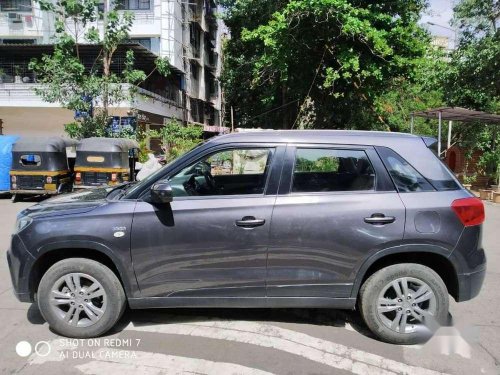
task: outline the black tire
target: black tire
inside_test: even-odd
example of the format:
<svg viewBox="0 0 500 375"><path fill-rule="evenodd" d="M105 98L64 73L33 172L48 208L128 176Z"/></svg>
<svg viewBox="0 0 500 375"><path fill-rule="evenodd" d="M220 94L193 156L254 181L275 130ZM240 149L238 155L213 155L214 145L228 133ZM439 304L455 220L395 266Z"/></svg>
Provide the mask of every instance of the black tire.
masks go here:
<svg viewBox="0 0 500 375"><path fill-rule="evenodd" d="M101 263L93 260L82 258L70 258L58 262L51 266L43 276L38 287L37 298L39 308L42 315L49 325L52 330L63 336L75 338L86 338L97 337L105 333L111 329L121 317L126 307L126 297L122 286L119 280L112 270ZM61 319L54 310L50 303L50 297L55 283L62 277L71 273L77 273L89 275L100 283L106 294L107 302L104 312L98 321L87 327L81 327L73 326Z"/></svg>
<svg viewBox="0 0 500 375"><path fill-rule="evenodd" d="M449 298L447 288L443 281L437 273L428 267L418 264L404 263L386 267L376 272L367 279L361 288L359 296L359 305L361 314L368 327L376 337L386 342L396 344L414 344L422 342L429 338L438 327L445 324L448 316L449 302ZM435 314L434 319L432 319L415 332L410 332L402 333L392 329L385 325L380 316L378 310L378 300L379 296L387 285L400 278L411 278L421 280L430 287L435 297Z"/></svg>

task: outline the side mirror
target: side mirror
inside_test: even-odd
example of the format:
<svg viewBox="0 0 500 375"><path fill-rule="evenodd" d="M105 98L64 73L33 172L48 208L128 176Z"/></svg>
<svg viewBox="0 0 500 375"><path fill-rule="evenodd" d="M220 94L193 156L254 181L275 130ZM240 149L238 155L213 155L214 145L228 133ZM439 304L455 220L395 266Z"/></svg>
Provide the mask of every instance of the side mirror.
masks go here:
<svg viewBox="0 0 500 375"><path fill-rule="evenodd" d="M151 199L153 203L162 204L169 203L173 201L173 191L170 182L166 180L162 180L152 185L151 190Z"/></svg>

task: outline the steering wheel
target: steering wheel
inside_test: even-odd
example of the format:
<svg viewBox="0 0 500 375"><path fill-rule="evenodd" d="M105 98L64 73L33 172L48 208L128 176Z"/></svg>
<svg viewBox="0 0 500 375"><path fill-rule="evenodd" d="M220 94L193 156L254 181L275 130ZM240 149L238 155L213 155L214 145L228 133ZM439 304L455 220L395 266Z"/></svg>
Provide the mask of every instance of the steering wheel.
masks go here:
<svg viewBox="0 0 500 375"><path fill-rule="evenodd" d="M204 175L207 185L210 190L210 191L215 192L216 190L216 183L215 179L211 173L209 169L204 172Z"/></svg>
<svg viewBox="0 0 500 375"><path fill-rule="evenodd" d="M201 185L198 182L195 175L192 175L183 185L186 192L191 196L196 196L200 195L200 192L202 189Z"/></svg>

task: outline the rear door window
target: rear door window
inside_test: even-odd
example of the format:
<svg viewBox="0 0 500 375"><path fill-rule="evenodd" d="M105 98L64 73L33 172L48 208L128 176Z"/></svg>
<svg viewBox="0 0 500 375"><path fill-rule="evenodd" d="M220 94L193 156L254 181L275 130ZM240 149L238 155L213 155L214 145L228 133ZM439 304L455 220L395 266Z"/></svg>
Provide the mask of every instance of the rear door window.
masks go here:
<svg viewBox="0 0 500 375"><path fill-rule="evenodd" d="M292 193L325 192L362 191L374 190L375 182L375 175L374 170L366 154L363 150L297 148L296 154L292 189Z"/></svg>

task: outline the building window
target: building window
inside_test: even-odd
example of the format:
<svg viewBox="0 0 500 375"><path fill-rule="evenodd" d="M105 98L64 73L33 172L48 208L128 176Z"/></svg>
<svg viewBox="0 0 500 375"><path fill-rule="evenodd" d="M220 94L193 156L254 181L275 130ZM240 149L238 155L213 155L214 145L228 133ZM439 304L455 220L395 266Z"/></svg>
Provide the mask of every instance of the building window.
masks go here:
<svg viewBox="0 0 500 375"><path fill-rule="evenodd" d="M190 41L191 45L193 48L193 55L198 56L199 56L199 51L201 44L201 31L199 25L196 23L192 22L191 24L190 22Z"/></svg>
<svg viewBox="0 0 500 375"><path fill-rule="evenodd" d="M150 10L151 8L151 0L118 0L116 4L116 8L120 10Z"/></svg>
<svg viewBox="0 0 500 375"><path fill-rule="evenodd" d="M29 45L35 44L35 40L33 39L2 39L4 40L0 40L0 44L31 44Z"/></svg>
<svg viewBox="0 0 500 375"><path fill-rule="evenodd" d="M137 43L143 46L149 50L151 50L151 38L132 38L130 41L134 43Z"/></svg>
<svg viewBox="0 0 500 375"><path fill-rule="evenodd" d="M199 76L199 68L197 64L192 62L191 65L191 73L192 77L194 80L198 80Z"/></svg>
<svg viewBox="0 0 500 375"><path fill-rule="evenodd" d="M30 12L32 11L32 7L31 0L4 0L0 1L0 11L3 12Z"/></svg>

